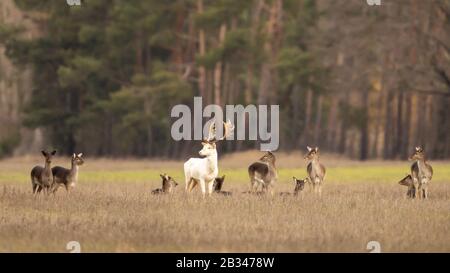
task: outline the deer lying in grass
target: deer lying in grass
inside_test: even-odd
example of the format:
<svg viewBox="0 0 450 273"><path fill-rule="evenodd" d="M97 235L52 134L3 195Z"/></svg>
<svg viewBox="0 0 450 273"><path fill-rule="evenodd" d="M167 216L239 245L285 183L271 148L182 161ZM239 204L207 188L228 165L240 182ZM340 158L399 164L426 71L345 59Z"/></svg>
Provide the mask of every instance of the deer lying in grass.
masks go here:
<svg viewBox="0 0 450 273"><path fill-rule="evenodd" d="M184 168L186 187L186 192L191 192L194 187L198 184L200 184L203 197L206 193L206 185L208 189L209 196L213 190L213 184L218 174L218 157L216 147L216 143L230 136L234 129L234 127L229 120L224 125L224 136L218 139L216 135L215 122L212 122L209 128L208 138L202 141L203 148L199 151L199 155L205 158L191 158L184 163Z"/></svg>
<svg viewBox="0 0 450 273"><path fill-rule="evenodd" d="M225 175L221 176L223 177L219 177L215 178L214 184L213 185L213 189L214 193L215 193L227 196L231 196L232 194L231 192L227 191L223 191L221 190L225 179Z"/></svg>
<svg viewBox="0 0 450 273"><path fill-rule="evenodd" d="M162 188L157 188L159 189L152 190L152 194L168 194L172 193L172 192L178 184L173 178L164 173L165 174L160 174L160 176L162 179Z"/></svg>
<svg viewBox="0 0 450 273"><path fill-rule="evenodd" d="M78 182L79 166L83 165L84 161L82 158L83 154L81 153L77 155L74 153L71 159L71 169L67 169L59 166L52 168L52 171L54 179L52 190L53 193L57 193L56 192L60 186L65 186L66 192L70 192L71 189L75 187Z"/></svg>
<svg viewBox="0 0 450 273"><path fill-rule="evenodd" d="M304 158L310 161L307 166L308 179L311 184L312 184L314 193L319 193L317 194L321 195L322 189L322 185L326 172L326 168L320 163L319 162L319 151L318 147L312 148L308 146L307 147L308 153L306 154Z"/></svg>
<svg viewBox="0 0 450 273"><path fill-rule="evenodd" d="M47 194L53 183L53 177L51 167L52 158L56 153L56 151L49 153L46 151L40 151L45 158L45 163L44 167L40 166L36 166L32 169L31 174L31 178L32 188L33 194L40 193L44 188Z"/></svg>
<svg viewBox="0 0 450 273"><path fill-rule="evenodd" d="M292 195L296 196L302 191L303 191L306 181L306 179L301 180L296 178L297 177L293 177L293 181L295 184L294 192L293 193L289 192L282 192L281 191L280 196L288 196Z"/></svg>
<svg viewBox="0 0 450 273"><path fill-rule="evenodd" d="M409 198L415 198L415 190L413 182L413 179L411 175L406 175L403 179L398 182L401 185L408 187L407 196Z"/></svg>
<svg viewBox="0 0 450 273"><path fill-rule="evenodd" d="M420 147L416 147L414 154L408 159L416 161L411 165L411 176L412 176L415 193L423 193L421 194L415 194L414 198L420 198L418 199L424 198L424 199L428 198L428 185L432 178L433 174L433 170L431 166L425 160L425 155L423 149Z"/></svg>
<svg viewBox="0 0 450 273"><path fill-rule="evenodd" d="M256 192L259 186L261 186L263 192L270 192L273 196L273 188L278 178L277 171L275 164L276 159L274 154L268 151L264 156L260 158L259 162L255 162L248 167L248 173L250 178L251 186L251 191Z"/></svg>

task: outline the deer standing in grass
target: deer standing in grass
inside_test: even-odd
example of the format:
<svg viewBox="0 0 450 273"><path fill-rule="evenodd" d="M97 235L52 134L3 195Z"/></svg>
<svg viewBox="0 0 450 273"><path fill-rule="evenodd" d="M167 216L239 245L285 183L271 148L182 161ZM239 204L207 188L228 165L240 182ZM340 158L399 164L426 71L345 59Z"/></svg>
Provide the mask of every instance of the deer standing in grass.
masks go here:
<svg viewBox="0 0 450 273"><path fill-rule="evenodd" d="M82 158L83 154L81 153L77 155L74 153L71 159L71 169L67 169L59 166L52 168L53 178L54 176L54 182L52 192L56 194L56 192L60 186L64 186L67 192L74 188L78 181L79 166L80 166L85 162Z"/></svg>
<svg viewBox="0 0 450 273"><path fill-rule="evenodd" d="M251 191L256 193L258 186L262 185L262 191L266 193L269 192L273 195L273 188L278 178L277 171L275 164L276 159L274 154L268 151L264 156L260 158L259 162L255 162L248 167L248 173L250 178L251 186Z"/></svg>
<svg viewBox="0 0 450 273"><path fill-rule="evenodd" d="M184 163L184 168L186 187L186 192L191 192L194 187L199 183L204 197L206 193L206 187L208 187L208 194L210 195L213 191L213 184L218 174L218 156L216 148L216 143L230 136L234 129L234 127L229 120L224 125L224 136L218 139L216 135L215 122L212 122L209 128L208 138L202 141L203 148L199 151L199 155L204 158L191 158Z"/></svg>
<svg viewBox="0 0 450 273"><path fill-rule="evenodd" d="M420 198L418 199L424 198L424 199L428 198L428 185L432 178L433 174L433 170L431 166L425 160L425 155L423 149L420 147L416 147L414 154L408 159L416 161L411 165L411 175L413 180L413 184L415 192L415 198Z"/></svg>
<svg viewBox="0 0 450 273"><path fill-rule="evenodd" d="M310 161L307 166L307 170L308 178L309 181L312 185L314 193L319 193L317 194L321 195L322 189L322 185L326 172L326 168L319 161L319 151L318 147L312 148L308 146L307 147L308 153L306 154L304 158Z"/></svg>
<svg viewBox="0 0 450 273"><path fill-rule="evenodd" d="M40 166L36 166L32 169L31 174L31 178L33 194L40 193L44 188L47 194L53 183L53 177L51 167L52 158L56 153L56 151L49 153L46 151L40 151L45 158L45 163L44 167Z"/></svg>

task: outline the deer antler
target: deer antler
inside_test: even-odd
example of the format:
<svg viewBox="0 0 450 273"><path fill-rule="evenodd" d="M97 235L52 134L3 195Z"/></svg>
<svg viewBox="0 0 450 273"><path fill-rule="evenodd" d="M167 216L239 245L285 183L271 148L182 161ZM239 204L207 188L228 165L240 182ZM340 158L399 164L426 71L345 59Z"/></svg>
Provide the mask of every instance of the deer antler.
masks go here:
<svg viewBox="0 0 450 273"><path fill-rule="evenodd" d="M207 142L211 142L211 143L223 140L231 136L232 133L234 129L234 125L228 120L227 122L223 122L224 128L224 134L221 138L217 138L216 133L215 122L214 122L210 125L208 138L207 141Z"/></svg>
<svg viewBox="0 0 450 273"><path fill-rule="evenodd" d="M216 130L215 125L215 121L216 120L212 121L209 127L208 138L207 136L206 142L210 142L214 140L215 138Z"/></svg>

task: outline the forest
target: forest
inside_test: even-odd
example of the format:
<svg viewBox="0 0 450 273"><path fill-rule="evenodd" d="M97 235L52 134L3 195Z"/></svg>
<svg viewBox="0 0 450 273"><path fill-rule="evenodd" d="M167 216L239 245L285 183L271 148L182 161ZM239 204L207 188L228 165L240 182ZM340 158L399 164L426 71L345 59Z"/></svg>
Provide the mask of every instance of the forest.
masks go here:
<svg viewBox="0 0 450 273"><path fill-rule="evenodd" d="M182 158L198 149L199 141L174 141L169 133L173 121L169 110L176 104L192 105L194 96L202 96L204 104L280 105L280 151L305 150L306 145L320 147L322 152L337 154L360 160L375 159L406 159L416 146L423 146L429 158L441 159L450 157L450 0L382 0L381 6L369 6L365 0L244 0L85 0L78 6L70 6L64 1L42 0L8 0L35 29L38 34L29 36L23 20L6 20L5 12L0 19L0 48L18 71L31 71L30 96L18 111L16 123L7 125L13 119L1 111L0 156L12 154L21 141L26 141L21 134L22 128L41 128L46 145L66 155L77 151L92 156ZM217 147L225 153L259 148L258 141L226 141ZM0 61L0 93L5 102L8 87Z"/></svg>

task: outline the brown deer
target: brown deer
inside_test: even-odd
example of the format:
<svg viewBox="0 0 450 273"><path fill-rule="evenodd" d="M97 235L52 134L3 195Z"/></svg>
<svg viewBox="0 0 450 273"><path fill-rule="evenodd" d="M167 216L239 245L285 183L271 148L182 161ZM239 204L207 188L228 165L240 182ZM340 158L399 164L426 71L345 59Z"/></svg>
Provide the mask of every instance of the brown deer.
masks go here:
<svg viewBox="0 0 450 273"><path fill-rule="evenodd" d="M306 154L304 158L310 161L307 166L307 170L308 178L309 182L311 183L313 187L313 191L318 194L321 195L322 189L322 185L326 172L326 168L319 161L319 149L318 147L312 148L308 146L307 147L308 153Z"/></svg>
<svg viewBox="0 0 450 273"><path fill-rule="evenodd" d="M231 196L232 194L231 192L227 191L223 191L221 190L225 179L225 175L221 176L223 177L219 177L215 178L215 180L213 186L214 193L220 194L226 196Z"/></svg>
<svg viewBox="0 0 450 273"><path fill-rule="evenodd" d="M306 179L301 180L296 178L297 177L293 177L293 181L295 184L294 192L293 193L289 192L282 192L281 191L280 196L288 196L292 195L296 196L302 191L303 191L306 181Z"/></svg>
<svg viewBox="0 0 450 273"><path fill-rule="evenodd" d="M81 153L76 156L75 152L71 158L71 169L67 169L59 166L52 168L52 171L54 179L54 183L52 188L52 192L56 194L56 192L60 186L65 186L66 192L70 192L71 189L75 187L78 182L79 166L83 165L84 161L82 157L84 155Z"/></svg>
<svg viewBox="0 0 450 273"><path fill-rule="evenodd" d="M264 156L260 158L259 162L255 162L248 167L248 173L250 178L251 186L251 191L256 192L258 188L258 186L262 186L262 191L266 193L269 192L273 195L273 188L278 178L277 171L275 164L276 159L274 154L268 151Z"/></svg>
<svg viewBox="0 0 450 273"><path fill-rule="evenodd" d="M160 176L162 179L162 188L157 188L159 189L152 190L152 194L168 194L172 193L176 186L178 186L178 183L170 176L164 173L165 174L160 174Z"/></svg>
<svg viewBox="0 0 450 273"><path fill-rule="evenodd" d="M56 151L49 153L46 151L40 151L45 158L45 163L44 167L40 166L35 166L31 171L31 176L32 188L33 194L40 193L44 188L47 194L53 183L53 177L51 167L52 158L56 153Z"/></svg>
<svg viewBox="0 0 450 273"><path fill-rule="evenodd" d="M408 187L407 196L409 198L414 198L415 196L415 191L413 181L413 179L411 175L406 175L403 179L398 182L400 185Z"/></svg>
<svg viewBox="0 0 450 273"><path fill-rule="evenodd" d="M415 161L411 166L411 174L413 181L413 185L416 193L423 193L421 194L415 194L414 198L420 198L418 199L424 198L424 199L428 198L428 185L432 178L433 174L433 170L430 164L426 163L424 151L421 147L416 147L414 152L409 159Z"/></svg>

